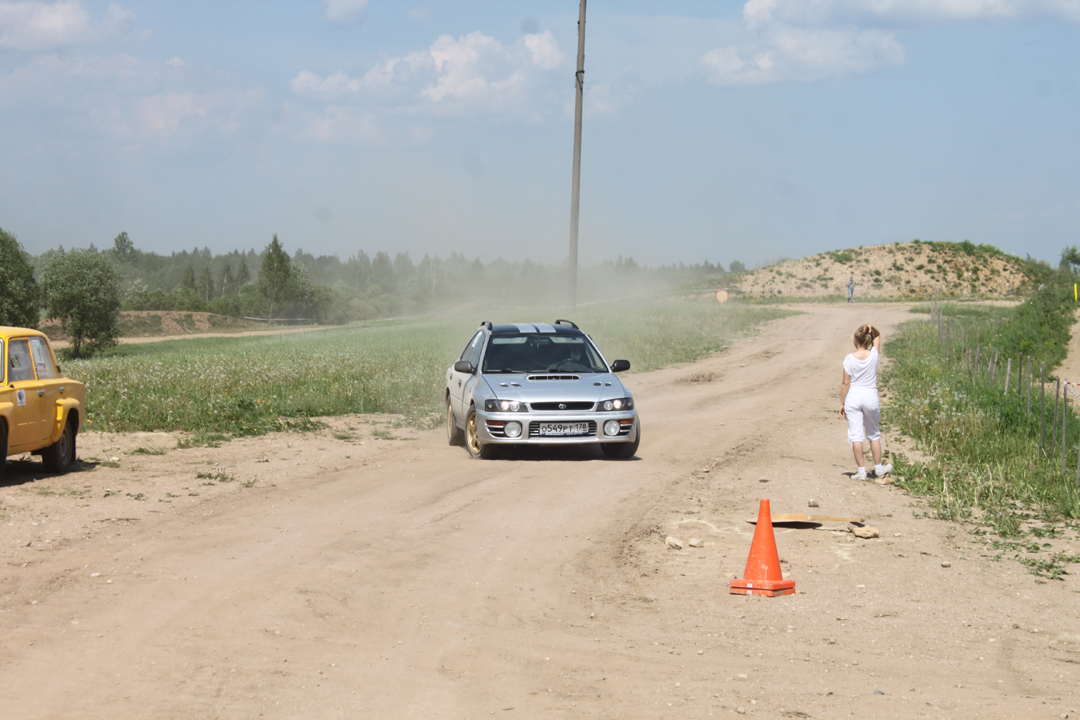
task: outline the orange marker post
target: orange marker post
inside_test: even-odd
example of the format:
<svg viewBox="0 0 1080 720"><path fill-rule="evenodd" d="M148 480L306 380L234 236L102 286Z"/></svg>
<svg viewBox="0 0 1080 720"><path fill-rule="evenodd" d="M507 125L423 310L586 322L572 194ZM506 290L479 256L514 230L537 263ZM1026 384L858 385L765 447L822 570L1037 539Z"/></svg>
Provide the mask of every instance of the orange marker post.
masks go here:
<svg viewBox="0 0 1080 720"><path fill-rule="evenodd" d="M769 499L761 499L759 509L759 514L754 535L743 578L732 579L730 585L730 594L777 596L795 594L795 580L783 580L772 524Z"/></svg>

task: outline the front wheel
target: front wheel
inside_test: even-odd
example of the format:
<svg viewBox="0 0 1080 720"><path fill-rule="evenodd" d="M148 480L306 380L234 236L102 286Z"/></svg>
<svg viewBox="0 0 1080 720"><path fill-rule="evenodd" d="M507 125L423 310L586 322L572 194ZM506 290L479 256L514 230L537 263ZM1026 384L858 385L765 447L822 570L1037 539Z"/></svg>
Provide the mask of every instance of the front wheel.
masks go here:
<svg viewBox="0 0 1080 720"><path fill-rule="evenodd" d="M461 445L464 438L464 433L456 424L452 408L451 400L449 395L447 395L446 402L446 425L448 441L449 445L454 446Z"/></svg>
<svg viewBox="0 0 1080 720"><path fill-rule="evenodd" d="M64 430L57 441L42 451L42 458L45 466L50 472L61 473L66 472L75 458L75 432L73 423L70 419L65 425Z"/></svg>
<svg viewBox="0 0 1080 720"><path fill-rule="evenodd" d="M465 440L466 447L471 457L478 459L491 459L497 456L497 446L482 444L478 436L477 417L475 407L470 407L469 413L466 421Z"/></svg>
<svg viewBox="0 0 1080 720"><path fill-rule="evenodd" d="M635 431L636 437L632 442L614 443L602 443L601 446L606 457L613 459L629 459L634 457L639 447L641 436L641 426L639 418L635 418Z"/></svg>

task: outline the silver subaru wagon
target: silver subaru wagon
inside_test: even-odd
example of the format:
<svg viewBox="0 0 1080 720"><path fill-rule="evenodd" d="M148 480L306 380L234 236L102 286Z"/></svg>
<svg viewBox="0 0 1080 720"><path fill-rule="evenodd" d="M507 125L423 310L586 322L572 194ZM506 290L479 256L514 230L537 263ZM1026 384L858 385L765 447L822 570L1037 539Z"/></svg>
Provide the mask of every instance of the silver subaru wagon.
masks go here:
<svg viewBox="0 0 1080 720"><path fill-rule="evenodd" d="M449 443L455 445L463 443L473 458L493 458L501 448L514 445L563 445L598 443L608 458L632 459L639 446L642 431L631 393L614 374L631 368L628 360L616 360L609 365L589 337L570 321L557 319L554 324L534 323L498 324L484 321L446 375L446 424Z"/></svg>

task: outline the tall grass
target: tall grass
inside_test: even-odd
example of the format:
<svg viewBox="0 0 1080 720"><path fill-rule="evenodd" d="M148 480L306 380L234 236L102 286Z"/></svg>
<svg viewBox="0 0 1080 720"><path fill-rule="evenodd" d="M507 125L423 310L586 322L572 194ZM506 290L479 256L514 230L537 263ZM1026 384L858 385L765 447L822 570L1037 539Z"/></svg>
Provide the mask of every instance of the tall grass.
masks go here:
<svg viewBox="0 0 1080 720"><path fill-rule="evenodd" d="M1045 301L1033 309L1029 303L1013 309L943 306L942 315L952 321L952 342L930 321L911 321L889 343L890 364L883 373L883 383L890 391L891 401L883 414L888 426L915 439L932 460L918 463L899 455L894 471L905 489L929 498L935 516L945 519L974 521L1002 539L1019 538L1031 529L1029 521L1038 520L1042 526L1080 518L1080 494L1076 474L1080 423L1070 407L1064 471L1060 454L1061 443L1052 438L1054 384L1049 384L1049 415L1044 448L1038 368L1043 361L1051 367L1062 357L1069 338L1068 325L1042 315L1063 309ZM1029 415L1026 394L1018 394L1018 362L1021 349L1033 354L1035 380L1032 391L1032 409ZM971 369L960 342L960 327L969 347L981 343L981 370ZM987 372L989 353L1001 350L996 379ZM1003 393L1008 356L1014 357L1009 395ZM1029 332L1030 327L1040 325L1054 329L1054 335Z"/></svg>
<svg viewBox="0 0 1080 720"><path fill-rule="evenodd" d="M64 364L68 375L87 383L87 418L90 428L117 431L179 430L240 436L280 430L301 430L313 427L313 418L354 413L398 413L419 419L441 413L446 369L457 357L481 319L550 321L568 314L567 310L517 310L512 318L457 315L272 336L193 339L121 346L107 355ZM578 324L595 339L608 359L629 358L637 371L693 360L720 350L736 336L765 321L788 314L773 308L727 306L690 300L656 300L596 305L571 313Z"/></svg>

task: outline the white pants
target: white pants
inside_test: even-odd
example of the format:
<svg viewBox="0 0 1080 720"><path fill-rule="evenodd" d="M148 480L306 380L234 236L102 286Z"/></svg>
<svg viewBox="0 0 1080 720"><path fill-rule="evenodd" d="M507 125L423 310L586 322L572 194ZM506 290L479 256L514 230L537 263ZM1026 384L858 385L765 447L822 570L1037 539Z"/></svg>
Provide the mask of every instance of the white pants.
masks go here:
<svg viewBox="0 0 1080 720"><path fill-rule="evenodd" d="M848 439L850 443L868 441L880 440L879 424L880 420L880 410L878 394L876 388L856 387L850 387L845 400L845 413L848 424Z"/></svg>

